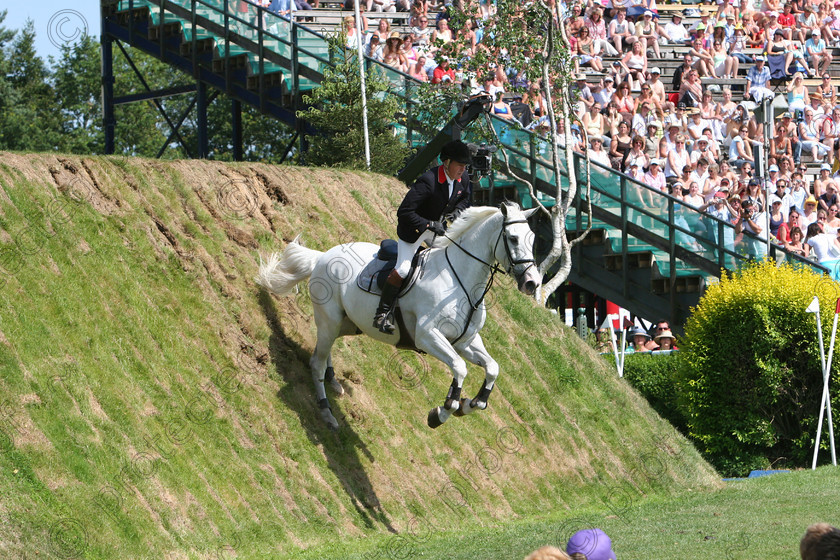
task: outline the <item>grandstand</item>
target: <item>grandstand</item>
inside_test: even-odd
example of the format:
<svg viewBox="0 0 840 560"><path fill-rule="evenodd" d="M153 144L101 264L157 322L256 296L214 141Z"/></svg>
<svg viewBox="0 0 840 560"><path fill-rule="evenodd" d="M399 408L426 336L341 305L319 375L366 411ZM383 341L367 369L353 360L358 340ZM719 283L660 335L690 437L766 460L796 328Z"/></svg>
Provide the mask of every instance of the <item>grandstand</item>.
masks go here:
<svg viewBox="0 0 840 560"><path fill-rule="evenodd" d="M127 99L113 97L113 76L110 72L111 48L129 45L159 58L195 78L199 124L209 96L224 95L231 99L235 117L236 107L245 102L295 127L301 135L307 132L295 112L302 107L302 94L321 83L323 68L332 64L325 36L338 31L344 12L337 3L321 2L319 8L294 12L292 18L283 18L259 6L231 0L103 0L103 81L105 89L106 122L114 122L113 104L157 97L171 92L150 92ZM659 191L657 208L645 207L636 200L637 193L651 190L644 182L606 166L593 164L592 216L586 216L586 204L579 203L568 221L571 236L591 218L595 228L587 242L579 246L570 280L646 318L667 317L678 329L708 283L716 281L722 268L734 268L747 260L748 255L719 241L736 234L733 224L714 219L677 197ZM528 176L539 190L538 199L547 206L553 205L554 177L550 170L550 144L508 121L493 118L514 170ZM406 74L370 59L393 84L391 94L399 96L404 106L399 131L414 146L428 141L430 134L410 118L417 82ZM494 188L477 193L477 202L516 196L525 207L535 204L526 191L513 179L497 173ZM665 43L660 45L660 57L649 61L662 70L662 80L672 98L671 79L688 47ZM738 97L743 96L749 64L742 64L736 76L723 80L702 80L702 85L729 85ZM661 14L698 10L684 18L687 27L700 21L708 6L668 5L660 7ZM389 18L392 30L408 32L410 28L406 12L367 14L368 19ZM827 272L825 268L777 245L771 255ZM588 71L584 81L595 85L606 75ZM808 179L816 175L819 164L802 157L809 165ZM705 222L707 232L702 234L690 225ZM784 92L784 80L770 83L777 91ZM620 58L604 56L605 69ZM784 104L774 102L774 112L784 111ZM578 177L582 176L582 162L577 159ZM745 55L758 54L758 49L746 49ZM758 241L746 232L743 239ZM113 146L113 126L109 140Z"/></svg>

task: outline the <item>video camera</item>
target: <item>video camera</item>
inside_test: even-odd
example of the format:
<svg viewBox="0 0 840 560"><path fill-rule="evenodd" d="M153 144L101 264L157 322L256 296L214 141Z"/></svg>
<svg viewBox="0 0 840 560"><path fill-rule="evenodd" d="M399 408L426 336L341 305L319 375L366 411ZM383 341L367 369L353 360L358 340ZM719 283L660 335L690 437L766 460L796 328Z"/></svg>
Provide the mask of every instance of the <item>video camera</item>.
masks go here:
<svg viewBox="0 0 840 560"><path fill-rule="evenodd" d="M492 169L493 155L497 150L497 146L483 143L481 144L469 143L467 146L470 151L472 159L472 163L470 167L471 171L475 174L476 178L480 178L488 175Z"/></svg>

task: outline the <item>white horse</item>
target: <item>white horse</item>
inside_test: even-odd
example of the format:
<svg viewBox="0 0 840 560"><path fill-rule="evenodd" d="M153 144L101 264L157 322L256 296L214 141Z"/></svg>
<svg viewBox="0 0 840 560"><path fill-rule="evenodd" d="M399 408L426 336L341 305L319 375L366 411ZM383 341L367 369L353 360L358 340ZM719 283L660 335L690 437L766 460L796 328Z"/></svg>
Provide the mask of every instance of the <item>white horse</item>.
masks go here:
<svg viewBox="0 0 840 560"><path fill-rule="evenodd" d="M523 211L515 204L506 203L499 207L472 207L465 210L444 235L435 239L416 284L398 300L403 320L394 334L386 334L371 326L379 297L359 288L355 282L358 275L380 248L370 243L350 243L334 247L325 253L303 247L296 239L287 245L282 255L272 254L267 262L261 262L256 282L276 295L286 295L301 281L308 278L317 332L317 341L310 365L323 420L334 430L339 425L332 413L324 388L325 377L340 394L342 389L334 379L330 351L337 337L364 333L375 339L394 345L400 340L400 328L405 327L416 348L435 357L450 367L454 378L443 406L432 409L428 416L429 427L436 428L453 414L461 415L485 408L499 371L499 366L486 350L479 333L485 322L486 312L483 300L496 271L513 272L523 293L533 295L542 282L533 260L533 235L526 220L535 210ZM481 390L473 400L461 399L461 390L467 371L465 360L485 368L485 380Z"/></svg>

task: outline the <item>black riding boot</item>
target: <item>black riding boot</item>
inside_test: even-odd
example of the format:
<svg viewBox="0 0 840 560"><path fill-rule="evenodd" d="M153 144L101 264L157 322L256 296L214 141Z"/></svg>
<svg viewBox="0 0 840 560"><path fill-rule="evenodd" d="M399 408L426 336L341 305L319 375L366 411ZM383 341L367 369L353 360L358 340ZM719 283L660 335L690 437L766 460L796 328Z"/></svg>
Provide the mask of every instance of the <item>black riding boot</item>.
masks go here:
<svg viewBox="0 0 840 560"><path fill-rule="evenodd" d="M396 270L392 270L383 287L381 298L374 317L373 326L382 332L388 334L393 334L395 330L393 315L393 308L398 294L402 285L403 279L397 274Z"/></svg>

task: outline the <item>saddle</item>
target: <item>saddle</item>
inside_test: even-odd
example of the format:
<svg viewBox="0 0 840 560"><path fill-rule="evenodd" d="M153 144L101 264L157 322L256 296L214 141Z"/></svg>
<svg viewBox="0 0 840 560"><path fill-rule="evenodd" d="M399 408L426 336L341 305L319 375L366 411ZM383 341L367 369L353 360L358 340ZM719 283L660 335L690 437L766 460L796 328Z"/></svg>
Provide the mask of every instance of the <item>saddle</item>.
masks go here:
<svg viewBox="0 0 840 560"><path fill-rule="evenodd" d="M360 289L375 295L381 295L383 287L388 276L395 266L397 257L397 241L389 239L380 242L380 248L371 261L362 269L357 278L357 284ZM419 248L412 260L411 268L398 295L398 298L403 296L410 290L421 275L423 263L425 262L429 249Z"/></svg>

